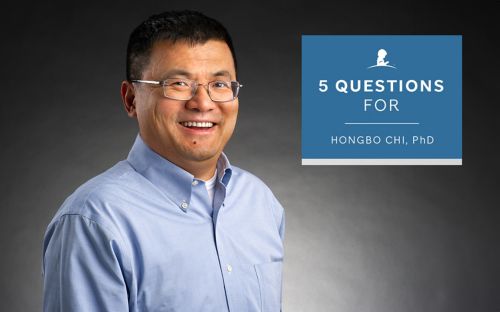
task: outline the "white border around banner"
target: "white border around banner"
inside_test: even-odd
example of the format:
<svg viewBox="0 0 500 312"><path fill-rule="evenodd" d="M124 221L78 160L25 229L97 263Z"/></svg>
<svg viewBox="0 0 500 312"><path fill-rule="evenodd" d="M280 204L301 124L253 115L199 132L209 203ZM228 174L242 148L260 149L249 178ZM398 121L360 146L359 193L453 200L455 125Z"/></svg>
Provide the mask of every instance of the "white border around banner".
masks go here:
<svg viewBox="0 0 500 312"><path fill-rule="evenodd" d="M462 166L462 158L458 159L302 159L302 165L451 165Z"/></svg>

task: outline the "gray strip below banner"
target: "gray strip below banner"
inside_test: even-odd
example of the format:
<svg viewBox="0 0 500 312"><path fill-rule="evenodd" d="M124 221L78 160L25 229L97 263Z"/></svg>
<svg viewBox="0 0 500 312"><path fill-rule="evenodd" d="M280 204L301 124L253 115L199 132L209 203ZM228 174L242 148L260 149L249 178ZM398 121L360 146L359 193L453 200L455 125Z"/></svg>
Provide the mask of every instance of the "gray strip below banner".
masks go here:
<svg viewBox="0 0 500 312"><path fill-rule="evenodd" d="M462 166L462 158L458 159L302 159L302 165L453 165Z"/></svg>

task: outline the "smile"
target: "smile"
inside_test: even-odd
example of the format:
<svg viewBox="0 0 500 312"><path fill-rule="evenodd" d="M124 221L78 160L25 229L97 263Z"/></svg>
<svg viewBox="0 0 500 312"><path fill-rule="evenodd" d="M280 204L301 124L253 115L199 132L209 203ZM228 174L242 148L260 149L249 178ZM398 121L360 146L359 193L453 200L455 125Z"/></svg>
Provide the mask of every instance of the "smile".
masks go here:
<svg viewBox="0 0 500 312"><path fill-rule="evenodd" d="M186 121L184 122L180 122L181 125L185 127L192 128L212 128L215 124L216 123L210 122L198 122L190 121Z"/></svg>

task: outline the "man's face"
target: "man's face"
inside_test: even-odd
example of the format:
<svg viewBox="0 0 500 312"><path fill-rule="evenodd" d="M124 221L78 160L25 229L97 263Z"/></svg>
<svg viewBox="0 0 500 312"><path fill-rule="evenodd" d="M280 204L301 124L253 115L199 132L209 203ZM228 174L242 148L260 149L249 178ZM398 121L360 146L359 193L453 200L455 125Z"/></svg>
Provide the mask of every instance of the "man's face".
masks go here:
<svg viewBox="0 0 500 312"><path fill-rule="evenodd" d="M205 86L199 86L194 97L188 101L175 100L164 97L162 88L144 84L135 84L136 93L135 98L136 110L141 136L154 150L171 161L178 164L216 160L231 136L235 127L238 109L238 99L227 102L212 102ZM178 42L174 44L167 42L156 43L153 47L149 63L143 72L142 80L164 80L168 78L182 78L196 81L202 85L214 80L237 80L231 51L225 42L221 41L210 40L205 43L192 46L184 42ZM186 122L212 122L213 126L206 128L187 126Z"/></svg>

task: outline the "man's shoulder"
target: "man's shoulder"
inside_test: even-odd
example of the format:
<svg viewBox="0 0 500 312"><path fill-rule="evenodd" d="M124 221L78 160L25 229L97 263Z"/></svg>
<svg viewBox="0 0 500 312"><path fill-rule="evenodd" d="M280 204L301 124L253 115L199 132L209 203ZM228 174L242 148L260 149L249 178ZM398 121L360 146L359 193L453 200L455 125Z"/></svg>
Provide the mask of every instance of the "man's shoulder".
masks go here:
<svg viewBox="0 0 500 312"><path fill-rule="evenodd" d="M231 169L232 167L231 181L233 181L236 183L240 184L244 184L248 187L255 187L263 189L263 190L271 192L270 188L257 176L250 172L246 170L236 166L232 166Z"/></svg>
<svg viewBox="0 0 500 312"><path fill-rule="evenodd" d="M87 181L77 188L63 203L54 217L53 222L65 215L80 215L94 220L99 219L99 215L106 209L107 204L125 196L128 189L134 188L134 183L141 183L136 181L138 175L128 162L124 160L117 163L117 164Z"/></svg>
<svg viewBox="0 0 500 312"><path fill-rule="evenodd" d="M268 186L257 176L243 169L233 166L232 176L230 183L230 191L234 192L236 199L233 200L239 201L243 200L251 203L252 211L253 215L261 213L266 214L271 213L281 236L283 235L284 227L283 222L284 218L284 208Z"/></svg>
<svg viewBox="0 0 500 312"><path fill-rule="evenodd" d="M230 183L230 187L237 192L243 192L253 194L261 197L266 200L271 202L282 209L282 208L274 194L267 184L257 176L250 172L241 168L232 165L232 174Z"/></svg>

